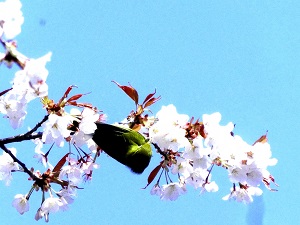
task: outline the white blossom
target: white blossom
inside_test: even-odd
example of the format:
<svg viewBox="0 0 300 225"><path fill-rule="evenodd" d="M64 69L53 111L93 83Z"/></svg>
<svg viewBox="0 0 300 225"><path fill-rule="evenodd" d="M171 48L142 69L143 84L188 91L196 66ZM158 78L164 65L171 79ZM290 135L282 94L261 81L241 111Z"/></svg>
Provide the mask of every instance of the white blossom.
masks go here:
<svg viewBox="0 0 300 225"><path fill-rule="evenodd" d="M50 61L52 53L50 52L45 55L37 59L31 59L27 61L23 70L16 72L13 82L13 88L14 92L21 96L24 96L27 102L28 102L38 97L43 97L48 95L48 85L46 84L46 80L48 75L48 71L46 68L46 63Z"/></svg>
<svg viewBox="0 0 300 225"><path fill-rule="evenodd" d="M162 192L162 191L159 185L157 184L155 184L152 188L150 192L151 195L156 195L160 196Z"/></svg>
<svg viewBox="0 0 300 225"><path fill-rule="evenodd" d="M45 221L48 222L49 220L49 213L53 213L58 212L63 205L63 201L62 203L61 199L57 198L50 196L52 197L47 198L42 204L42 205L38 210L35 216L35 219L38 220L44 217L45 217Z"/></svg>
<svg viewBox="0 0 300 225"><path fill-rule="evenodd" d="M219 188L215 181L211 181L213 182L208 182L204 184L200 193L207 192L216 192L220 189Z"/></svg>
<svg viewBox="0 0 300 225"><path fill-rule="evenodd" d="M93 110L87 107L83 109L82 113L78 110L71 109L70 115L74 116L81 117L81 120L78 119L79 125L79 131L76 131L72 136L72 143L76 143L76 146L80 147L84 144L89 144L87 145L91 146L90 139L91 141L92 135L90 134L93 134L97 128L96 124L94 123L99 119L100 115Z"/></svg>
<svg viewBox="0 0 300 225"><path fill-rule="evenodd" d="M0 180L3 180L7 186L11 184L10 183L12 179L12 171L16 171L19 170L19 167L17 163L12 159L10 155L5 152L3 152L3 153L0 157ZM14 148L8 148L14 156L15 154L16 156L16 149Z"/></svg>
<svg viewBox="0 0 300 225"><path fill-rule="evenodd" d="M200 187L206 182L206 179L209 174L209 171L208 173L207 169L196 168L187 176L183 177L186 184L188 184L192 186L196 189Z"/></svg>
<svg viewBox="0 0 300 225"><path fill-rule="evenodd" d="M4 96L0 96L0 112L5 115L4 116L4 117L8 118L11 126L15 129L19 128L22 124L25 117L27 113L26 109L27 105L27 103L25 99L19 96L12 90L11 90Z"/></svg>
<svg viewBox="0 0 300 225"><path fill-rule="evenodd" d="M35 149L35 153L33 157L37 159L38 161L38 162L42 163L44 167L48 167L52 170L54 168L52 164L49 162L48 158L45 153L41 150L44 145L42 141L39 139L37 139L33 141L36 145Z"/></svg>
<svg viewBox="0 0 300 225"><path fill-rule="evenodd" d="M57 194L58 195L60 200L61 200L62 204L60 207L60 208L62 211L66 211L68 209L68 205L73 203L74 201L75 195L76 197L76 193L69 185L68 188L65 188L59 191Z"/></svg>
<svg viewBox="0 0 300 225"><path fill-rule="evenodd" d="M61 170L59 175L59 179L63 180L65 176L66 176L71 185L72 185L76 186L80 184L82 180L82 176L83 170L77 165L77 161L75 159L69 158L66 160L69 162L68 165L64 166Z"/></svg>
<svg viewBox="0 0 300 225"><path fill-rule="evenodd" d="M174 105L167 106L163 106L161 110L156 114L157 122L152 125L149 130L149 136L151 141L159 146L162 150L167 149L172 149L173 151L177 151L181 148L191 145L185 136L186 132L183 126L188 122L189 116L182 114L178 114Z"/></svg>
<svg viewBox="0 0 300 225"><path fill-rule="evenodd" d="M20 1L18 0L7 0L4 2L0 2L0 37L3 36L7 39L12 39L16 37L21 31L21 27L24 22L24 18L21 9L22 5Z"/></svg>
<svg viewBox="0 0 300 225"><path fill-rule="evenodd" d="M19 194L17 194L17 196L16 194L12 203L12 206L16 208L16 209L21 215L28 211L29 211L29 203L25 195Z"/></svg>
<svg viewBox="0 0 300 225"><path fill-rule="evenodd" d="M57 146L61 147L64 145L64 141L67 136L68 138L71 132L71 131L67 129L69 124L73 121L72 120L71 116L67 115L63 116L59 116L55 114L50 114L47 121L42 124L43 130L43 132L42 141L46 143L51 143L55 142Z"/></svg>
<svg viewBox="0 0 300 225"><path fill-rule="evenodd" d="M169 200L173 201L175 200L181 195L187 192L185 186L179 183L169 183L171 184L166 184L162 186L161 190L161 194L160 198L163 200Z"/></svg>
<svg viewBox="0 0 300 225"><path fill-rule="evenodd" d="M246 189L245 188L235 187L235 190L231 189L231 193L227 195L222 198L224 200L234 200L238 202L249 203L253 202L253 196L258 196L262 194L262 190L260 188L256 187L250 187Z"/></svg>

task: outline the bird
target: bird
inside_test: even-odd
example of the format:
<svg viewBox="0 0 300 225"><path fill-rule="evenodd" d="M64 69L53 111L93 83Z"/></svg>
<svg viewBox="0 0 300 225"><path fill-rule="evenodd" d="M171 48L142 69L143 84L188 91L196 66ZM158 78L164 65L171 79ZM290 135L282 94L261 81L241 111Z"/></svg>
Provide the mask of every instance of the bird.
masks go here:
<svg viewBox="0 0 300 225"><path fill-rule="evenodd" d="M152 155L152 151L150 141L146 139L143 135L136 131L131 129L105 123L100 122L96 122L97 127L92 137L94 141L103 151L116 160L122 164L130 168L132 172L138 174L142 174L149 164L151 160Z"/></svg>

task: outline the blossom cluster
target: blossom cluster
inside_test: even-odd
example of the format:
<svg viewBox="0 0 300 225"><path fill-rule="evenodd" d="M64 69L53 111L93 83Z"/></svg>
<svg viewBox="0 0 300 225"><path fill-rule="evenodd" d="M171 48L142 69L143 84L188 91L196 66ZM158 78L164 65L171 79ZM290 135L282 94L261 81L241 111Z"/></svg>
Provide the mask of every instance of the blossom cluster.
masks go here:
<svg viewBox="0 0 300 225"><path fill-rule="evenodd" d="M49 73L46 66L51 59L51 52L37 59L29 58L18 52L16 43L13 39L21 32L21 26L24 21L21 9L22 3L18 0L8 0L0 3L0 40L6 52L0 54L0 61L10 67L15 64L21 69L15 73L11 83L11 88L0 93L0 112L14 130L21 127L27 114L27 107L30 102L36 99L40 100L45 111L45 118L25 134L17 135L11 138L0 140L0 148L4 151L0 158L0 179L7 185L11 184L13 172L20 171L27 173L32 184L29 191L25 194L17 194L12 203L19 213L23 214L29 210L29 200L34 190L40 191L42 198L42 203L35 216L36 221L43 218L48 222L50 213L67 210L77 194L77 190L83 182L91 180L94 169L100 168L96 161L102 151L92 139L94 133L97 127L95 122L102 122L106 121L106 115L101 113L91 104L77 102L84 94L79 94L69 97L74 86L70 86L58 101L51 100L48 93L47 77ZM249 203L253 201L253 196L262 194L261 183L265 184L269 188L274 179L268 170L268 166L274 166L278 161L272 157L270 147L264 136L251 145L247 143L239 136L234 134L234 124L220 125L221 119L221 113L204 114L201 120L194 121L187 115L178 113L174 105L163 106L159 112L154 116L145 115L146 109L160 99L153 96L156 92L148 95L142 104L138 103L138 93L132 86L122 86L115 82L136 104L136 111L132 111L120 124L141 133L161 158L157 167L149 174L147 187L158 177L150 193L158 196L163 200L174 200L188 191L187 186L199 189L201 193L218 191L219 187L212 177L214 167L224 168L232 185L231 191L222 199L227 200L231 199L240 202ZM23 141L32 140L35 145L33 156L44 166L39 170L33 167L29 170L16 156L17 150L13 148L6 148L5 144ZM70 145L57 162L50 158L51 148L63 148L66 144Z"/></svg>
<svg viewBox="0 0 300 225"><path fill-rule="evenodd" d="M269 181L272 177L267 168L276 164L278 159L271 158L270 145L263 139L251 145L247 143L239 136L233 133L234 126L231 122L224 126L220 125L221 117L221 113L214 113L210 115L204 114L201 123L197 122L194 124L190 123L188 115L178 114L174 105L165 106L157 113L155 122L149 129L149 137L152 143L155 143L163 154L163 160L160 165L167 172L178 175L178 181L174 182L169 175L166 176L167 184L160 186L160 178L153 188L150 193L160 196L161 199L168 200L176 200L180 194L186 193L186 185L190 185L196 189L200 189L201 193L218 191L218 186L215 181L211 181L212 177L212 170L214 166L219 166L227 170L229 180L233 183L233 188L229 194L223 198L224 200L233 199L240 202L248 203L253 201L252 196L259 195L263 192L259 187L261 183L265 183L269 187Z"/></svg>

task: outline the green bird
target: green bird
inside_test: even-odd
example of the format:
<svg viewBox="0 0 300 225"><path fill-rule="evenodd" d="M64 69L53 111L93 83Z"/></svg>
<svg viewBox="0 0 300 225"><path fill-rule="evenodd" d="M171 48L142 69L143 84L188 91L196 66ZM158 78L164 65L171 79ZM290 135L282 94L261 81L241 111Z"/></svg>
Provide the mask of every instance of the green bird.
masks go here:
<svg viewBox="0 0 300 225"><path fill-rule="evenodd" d="M99 122L96 122L97 128L94 133L92 138L99 147L110 156L119 162L125 165L130 168L133 173L141 174L149 164L152 156L152 152L150 144L143 135L131 129L103 123Z"/></svg>

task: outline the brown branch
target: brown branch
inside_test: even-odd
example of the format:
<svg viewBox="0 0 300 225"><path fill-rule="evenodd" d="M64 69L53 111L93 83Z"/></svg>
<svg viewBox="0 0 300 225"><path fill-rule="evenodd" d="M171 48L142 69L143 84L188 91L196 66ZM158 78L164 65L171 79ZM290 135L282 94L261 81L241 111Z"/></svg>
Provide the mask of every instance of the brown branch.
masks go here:
<svg viewBox="0 0 300 225"><path fill-rule="evenodd" d="M16 135L18 136L13 136L8 138L0 139L0 146L4 145L5 144L11 143L24 141L26 140L30 140L38 138L41 138L42 136L42 132L39 132L35 134L29 134L28 136L26 132L26 134Z"/></svg>
<svg viewBox="0 0 300 225"><path fill-rule="evenodd" d="M4 151L16 162L22 167L23 171L29 175L32 180L36 181L36 183L40 183L42 180L35 175L34 174L31 170L28 169L26 165L15 156L5 145L6 144L28 140L36 139L37 138L41 138L43 133L42 132L34 133L42 124L43 123L48 119L48 115L47 115L38 123L37 123L35 127L29 131L27 133L14 136L8 138L0 139L0 148Z"/></svg>
<svg viewBox="0 0 300 225"><path fill-rule="evenodd" d="M15 162L16 162L23 168L24 172L26 172L32 179L36 181L36 180L40 180L39 178L32 173L33 172L29 170L24 163L19 160L3 143L0 143L0 148L8 154L14 161Z"/></svg>
<svg viewBox="0 0 300 225"><path fill-rule="evenodd" d="M27 132L27 133L14 136L8 138L0 139L0 144L6 144L10 143L19 142L27 140L33 140L31 139L41 138L42 136L42 132L39 132L34 134L35 131L48 119L49 115L46 115L40 122L36 124L34 128Z"/></svg>
<svg viewBox="0 0 300 225"><path fill-rule="evenodd" d="M36 124L36 126L32 129L26 133L25 132L24 136L28 136L35 132L40 126L41 128L41 126L44 122L48 120L49 115L45 115L43 119L43 120Z"/></svg>

